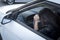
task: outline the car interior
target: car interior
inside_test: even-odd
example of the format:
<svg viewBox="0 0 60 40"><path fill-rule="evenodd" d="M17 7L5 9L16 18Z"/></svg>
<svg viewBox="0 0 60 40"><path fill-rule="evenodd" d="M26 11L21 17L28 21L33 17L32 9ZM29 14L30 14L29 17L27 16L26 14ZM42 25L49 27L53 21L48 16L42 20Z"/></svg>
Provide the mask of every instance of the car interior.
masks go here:
<svg viewBox="0 0 60 40"><path fill-rule="evenodd" d="M39 11L43 10L43 9L47 10L47 9L50 9L51 10L50 8L40 7L31 10L32 10L26 11L18 15L17 20L18 22L21 22L32 28L32 29L35 29L33 27L34 26L34 21L33 18L35 14L39 14ZM59 26L55 28L59 28L58 30L54 29L53 27L52 28L50 27L49 28L51 28L51 30L50 30L52 33L51 34L52 34L52 37L49 34L50 32L48 31L47 32L46 31L43 31L44 29L46 29L46 27L44 27L42 29L37 32L40 32L46 36L55 40L58 39L60 37L60 32L59 32L60 27L59 27L60 25L59 24L60 24L59 20L60 20L60 16L59 16L60 15L59 13L57 15L56 12L53 11L52 9L52 12L54 12L54 15L56 15L56 18L55 19L58 19L56 20L56 23ZM44 32L46 32L47 34L44 34ZM52 17L54 17L53 15ZM55 30L53 31L53 29ZM53 36L55 36L54 38ZM58 32L58 33L55 33ZM21 15L23 15L21 16ZM49 30L49 29L47 28ZM57 31L55 32L55 31ZM41 9L42 8L42 9ZM44 13L45 13L45 12ZM26 14L26 15L25 14ZM39 26L40 26L40 25ZM55 25L56 26L56 25ZM42 31L43 31L43 32ZM48 33L49 32L49 33Z"/></svg>

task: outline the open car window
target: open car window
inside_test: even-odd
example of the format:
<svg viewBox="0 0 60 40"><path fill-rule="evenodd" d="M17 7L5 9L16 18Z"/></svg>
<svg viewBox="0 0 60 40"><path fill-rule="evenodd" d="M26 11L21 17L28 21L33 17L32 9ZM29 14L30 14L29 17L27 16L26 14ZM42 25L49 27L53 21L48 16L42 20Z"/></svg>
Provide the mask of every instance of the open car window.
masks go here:
<svg viewBox="0 0 60 40"><path fill-rule="evenodd" d="M37 7L30 10L26 10L28 11L23 12L20 14L18 15L24 15L22 16L27 17L31 15L39 13L40 10L44 8L45 7Z"/></svg>
<svg viewBox="0 0 60 40"><path fill-rule="evenodd" d="M21 22L20 21L33 28L33 18L35 14L39 13L40 10L44 8L45 7L35 7L37 8L33 8L24 12L22 12L22 13L18 15L17 20L17 21Z"/></svg>

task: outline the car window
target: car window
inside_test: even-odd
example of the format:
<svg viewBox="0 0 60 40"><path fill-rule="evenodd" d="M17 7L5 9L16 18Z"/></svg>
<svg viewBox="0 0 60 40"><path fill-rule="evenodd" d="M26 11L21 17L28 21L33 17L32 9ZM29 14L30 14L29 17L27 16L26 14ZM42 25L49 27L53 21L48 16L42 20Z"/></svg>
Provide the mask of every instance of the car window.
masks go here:
<svg viewBox="0 0 60 40"><path fill-rule="evenodd" d="M40 10L44 8L45 7L38 7L34 8L30 10L23 12L22 13L18 15L18 19L20 19L21 15L22 16L26 17L34 14L39 13Z"/></svg>
<svg viewBox="0 0 60 40"><path fill-rule="evenodd" d="M18 22L22 22L29 26L33 28L33 16L38 13L39 13L40 10L44 8L45 7L37 7L35 8L34 8L30 10L23 12L22 13L18 15L17 20Z"/></svg>

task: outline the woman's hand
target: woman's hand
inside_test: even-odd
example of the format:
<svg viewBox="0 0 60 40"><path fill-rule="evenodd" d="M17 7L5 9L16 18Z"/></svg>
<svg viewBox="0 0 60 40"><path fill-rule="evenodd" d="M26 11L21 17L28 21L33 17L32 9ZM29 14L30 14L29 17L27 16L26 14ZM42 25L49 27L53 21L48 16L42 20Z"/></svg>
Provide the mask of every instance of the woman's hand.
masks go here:
<svg viewBox="0 0 60 40"><path fill-rule="evenodd" d="M37 13L34 17L34 22L39 22L39 15Z"/></svg>

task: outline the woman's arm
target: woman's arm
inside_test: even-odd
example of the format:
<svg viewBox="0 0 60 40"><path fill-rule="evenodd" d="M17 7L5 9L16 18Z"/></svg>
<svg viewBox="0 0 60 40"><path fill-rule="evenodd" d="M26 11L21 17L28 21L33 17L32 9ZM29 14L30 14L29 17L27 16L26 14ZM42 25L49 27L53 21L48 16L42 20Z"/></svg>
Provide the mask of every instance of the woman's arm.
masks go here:
<svg viewBox="0 0 60 40"><path fill-rule="evenodd" d="M40 28L38 28L39 16L37 13L34 17L34 30L38 30Z"/></svg>
<svg viewBox="0 0 60 40"><path fill-rule="evenodd" d="M38 30L38 22L36 20L34 23L34 30Z"/></svg>

